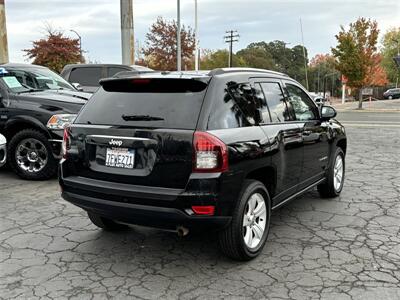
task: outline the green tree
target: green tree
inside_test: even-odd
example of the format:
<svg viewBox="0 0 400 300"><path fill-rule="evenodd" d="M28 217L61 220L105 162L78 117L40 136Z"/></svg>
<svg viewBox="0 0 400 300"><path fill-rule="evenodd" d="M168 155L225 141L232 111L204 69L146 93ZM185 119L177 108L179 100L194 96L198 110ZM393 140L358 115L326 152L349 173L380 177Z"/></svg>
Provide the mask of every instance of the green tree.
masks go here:
<svg viewBox="0 0 400 300"><path fill-rule="evenodd" d="M340 72L337 71L335 67L335 59L332 55L326 54L318 54L312 58L309 64L309 76L310 90L318 93L327 91L331 91L331 95L337 95L341 85L340 78Z"/></svg>
<svg viewBox="0 0 400 300"><path fill-rule="evenodd" d="M162 17L158 17L155 23L151 27L146 36L146 45L143 51L146 63L150 68L161 71L176 70L177 64L177 26L176 21L165 21ZM186 69L191 69L194 61L195 39L192 29L182 26L181 31L182 66Z"/></svg>
<svg viewBox="0 0 400 300"><path fill-rule="evenodd" d="M400 75L400 69L394 62L393 58L399 54L400 50L400 27L396 28L393 28L387 31L383 37L382 42L383 47L381 52L383 57L381 63L387 74L388 80L392 83L396 83L398 86Z"/></svg>
<svg viewBox="0 0 400 300"><path fill-rule="evenodd" d="M336 36L338 44L335 48L332 48L332 52L336 60L336 69L342 73L348 80L348 84L349 86L358 90L359 100L359 109L362 109L362 89L368 76L368 72L375 63L374 58L377 53L377 41L379 32L377 22L369 19L359 18L356 22L352 23L351 22L348 30L341 26L341 30Z"/></svg>
<svg viewBox="0 0 400 300"><path fill-rule="evenodd" d="M206 70L210 70L218 68L224 68L228 67L229 53L229 51L225 50L216 50L218 51L204 50L203 53L200 64L201 69ZM234 54L233 59L233 66L236 67L245 67L246 65L245 61L240 57Z"/></svg>
<svg viewBox="0 0 400 300"><path fill-rule="evenodd" d="M66 64L71 64L80 62L84 62L84 58L80 55L79 39L72 39L63 35L63 32L57 31L47 27L46 29L47 33L46 37L42 39L33 42L33 47L30 49L23 49L29 59L33 59L33 63L47 67L59 73L60 73Z"/></svg>
<svg viewBox="0 0 400 300"><path fill-rule="evenodd" d="M264 41L250 44L247 48L255 48L259 47L264 49L272 59L274 63L274 65L272 69L286 74L292 77L300 82L305 85L306 82L305 77L305 72L304 61L303 48L301 45L297 45L292 48L288 47L288 44L283 41L276 40L268 43ZM307 55L308 52L306 48L306 62L308 63Z"/></svg>
<svg viewBox="0 0 400 300"><path fill-rule="evenodd" d="M252 47L248 46L248 47L237 52L236 55L244 61L246 67L275 70L275 65L274 61L271 56L264 48L260 47Z"/></svg>

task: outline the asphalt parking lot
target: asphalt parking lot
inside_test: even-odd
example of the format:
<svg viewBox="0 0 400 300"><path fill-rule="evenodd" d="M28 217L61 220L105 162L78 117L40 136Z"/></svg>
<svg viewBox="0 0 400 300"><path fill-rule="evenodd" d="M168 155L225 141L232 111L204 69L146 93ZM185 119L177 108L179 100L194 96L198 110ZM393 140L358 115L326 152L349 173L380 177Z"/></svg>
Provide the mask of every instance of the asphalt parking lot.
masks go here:
<svg viewBox="0 0 400 300"><path fill-rule="evenodd" d="M268 243L260 257L248 263L231 262L218 251L215 236L207 234L179 238L173 233L135 227L129 231L118 233L103 232L92 225L81 210L60 199L57 181L41 182L28 182L19 180L7 170L0 170L0 299L7 299L160 299L212 299L216 298L293 299L400 299L400 127L351 127L347 129L349 141L345 187L340 198L327 200L319 198L315 190L295 200L274 214Z"/></svg>

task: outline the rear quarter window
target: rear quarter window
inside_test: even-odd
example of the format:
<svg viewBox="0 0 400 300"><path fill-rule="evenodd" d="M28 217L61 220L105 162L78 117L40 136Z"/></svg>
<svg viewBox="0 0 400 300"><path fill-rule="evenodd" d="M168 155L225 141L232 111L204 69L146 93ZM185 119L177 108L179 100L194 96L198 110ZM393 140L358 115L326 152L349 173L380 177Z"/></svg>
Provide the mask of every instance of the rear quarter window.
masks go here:
<svg viewBox="0 0 400 300"><path fill-rule="evenodd" d="M212 130L245 127L254 125L260 122L261 118L259 107L260 105L256 101L254 94L254 90L251 88L250 83L244 83L227 82L219 87L215 97L213 97L213 104L208 124L208 129Z"/></svg>

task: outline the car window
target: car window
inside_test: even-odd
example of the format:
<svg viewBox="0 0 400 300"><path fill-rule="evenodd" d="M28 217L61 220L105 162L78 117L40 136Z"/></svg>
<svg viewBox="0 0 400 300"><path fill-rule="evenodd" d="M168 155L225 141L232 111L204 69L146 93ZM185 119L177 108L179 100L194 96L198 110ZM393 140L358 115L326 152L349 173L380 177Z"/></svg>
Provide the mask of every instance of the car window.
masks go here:
<svg viewBox="0 0 400 300"><path fill-rule="evenodd" d="M21 69L11 68L7 69L7 76L15 77L18 81L20 83L26 87L30 88L46 90L58 90L60 89L75 90L67 81L57 74L48 69L44 68L31 68Z"/></svg>
<svg viewBox="0 0 400 300"><path fill-rule="evenodd" d="M267 104L267 102L260 84L259 83L255 83L257 84L254 84L254 96L256 100L260 105L260 111L263 124L264 123L270 123L271 121L269 110Z"/></svg>
<svg viewBox="0 0 400 300"><path fill-rule="evenodd" d="M123 126L144 126L150 128L195 129L208 84L198 80L172 79L125 79L117 81L111 81L104 83L102 87L96 92L85 106L74 123L83 124L112 125Z"/></svg>
<svg viewBox="0 0 400 300"><path fill-rule="evenodd" d="M316 107L306 93L302 89L297 86L286 83L286 87L289 94L289 101L294 111L296 118L296 120L300 121L315 120L317 119L318 113Z"/></svg>
<svg viewBox="0 0 400 300"><path fill-rule="evenodd" d="M213 108L209 119L208 128L211 129L225 129L252 126L260 122L259 105L257 105L254 97L253 90L248 82L239 84L234 82L227 82L225 86L218 91L213 104Z"/></svg>
<svg viewBox="0 0 400 300"><path fill-rule="evenodd" d="M102 68L100 67L85 67L83 68L76 68L71 71L71 73L69 81L73 83L78 83L83 86L99 86L99 82L102 77Z"/></svg>
<svg viewBox="0 0 400 300"><path fill-rule="evenodd" d="M280 84L276 82L265 82L260 84L266 99L270 114L272 123L279 123L291 120L290 113L287 106ZM265 114L263 111L263 117Z"/></svg>
<svg viewBox="0 0 400 300"><path fill-rule="evenodd" d="M111 77L118 73L128 71L126 68L116 67L112 67L108 68L108 77Z"/></svg>

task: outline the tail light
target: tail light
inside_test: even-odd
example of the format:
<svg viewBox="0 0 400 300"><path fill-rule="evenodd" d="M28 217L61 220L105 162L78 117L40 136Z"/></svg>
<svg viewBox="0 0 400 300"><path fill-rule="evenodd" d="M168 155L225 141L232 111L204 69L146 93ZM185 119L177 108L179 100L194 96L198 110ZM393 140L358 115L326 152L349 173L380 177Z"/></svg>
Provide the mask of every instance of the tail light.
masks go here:
<svg viewBox="0 0 400 300"><path fill-rule="evenodd" d="M71 145L70 129L71 128L67 127L64 129L63 138L62 147L61 152L62 150L62 155L63 159L67 159L67 154L69 149L70 151Z"/></svg>
<svg viewBox="0 0 400 300"><path fill-rule="evenodd" d="M223 172L228 170L228 150L226 145L220 140L216 137L208 133L196 131L194 135L193 146L194 150L193 161L193 172L197 173L218 172Z"/></svg>

